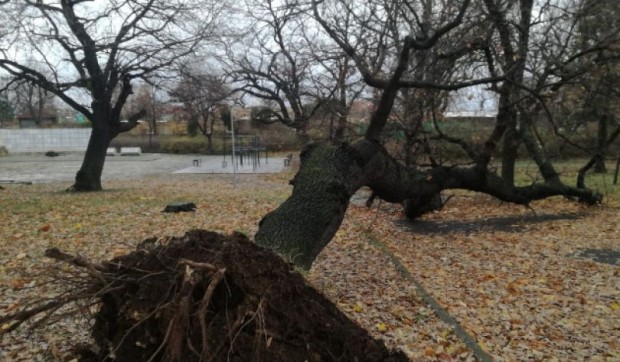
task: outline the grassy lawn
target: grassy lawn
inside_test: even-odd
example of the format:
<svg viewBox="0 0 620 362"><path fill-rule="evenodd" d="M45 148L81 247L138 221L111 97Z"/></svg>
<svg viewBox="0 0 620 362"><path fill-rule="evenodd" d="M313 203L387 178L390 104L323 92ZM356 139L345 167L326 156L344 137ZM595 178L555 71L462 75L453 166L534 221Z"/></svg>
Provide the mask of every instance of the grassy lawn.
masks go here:
<svg viewBox="0 0 620 362"><path fill-rule="evenodd" d="M428 215L416 223L395 223L403 218L398 209L384 204L371 209L352 204L340 230L307 275L308 281L324 293L352 318L392 347L401 348L415 360L474 360L473 356L448 325L438 319L413 285L412 278L421 284L497 361L540 360L571 360L620 361L620 300L619 267L572 257L583 248L620 249L619 186L612 186L608 175L600 179L609 197L605 207L586 208L559 197L533 203L532 210L499 202L483 195L459 191L442 212ZM131 251L144 238L182 235L187 230L199 228L228 233L237 230L252 236L261 217L284 200L292 189L287 183L292 173L268 176L239 176L234 188L231 176L171 175L136 180L107 182L105 192L78 194L62 192L61 184L7 185L0 192L0 316L19 309L34 297L51 295L57 291L46 280L50 269L60 267L43 257L45 248L57 247L69 253L78 253L96 259L106 259ZM73 318L55 326L43 328L29 335L22 329L0 340L0 361L62 360L68 341L87 340L87 318ZM166 204L190 200L198 205L196 212L171 214L161 212ZM409 271L411 276L403 275L391 262L386 250L394 254ZM566 164L567 176L574 166Z"/></svg>
<svg viewBox="0 0 620 362"><path fill-rule="evenodd" d="M608 161L606 164L608 172L605 174L597 174L590 171L586 176L586 186L605 195L620 195L620 189L613 186L613 174L615 170L615 162ZM586 164L588 160L582 160L570 160L554 161L554 166L564 182L569 185L575 186L578 170ZM518 161L516 167L517 174L516 181L517 185L527 185L534 181L543 181L534 162L530 161Z"/></svg>

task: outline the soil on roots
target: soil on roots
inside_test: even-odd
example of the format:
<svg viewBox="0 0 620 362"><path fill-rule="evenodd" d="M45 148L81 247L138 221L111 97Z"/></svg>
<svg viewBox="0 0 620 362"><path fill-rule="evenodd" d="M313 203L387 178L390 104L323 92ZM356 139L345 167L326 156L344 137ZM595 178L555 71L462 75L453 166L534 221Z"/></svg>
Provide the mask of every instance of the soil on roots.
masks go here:
<svg viewBox="0 0 620 362"><path fill-rule="evenodd" d="M102 304L96 315L93 330L96 352L82 355L84 360L112 361L407 361L404 353L389 351L381 341L372 338L366 331L350 320L331 302L307 284L302 276L275 254L254 244L242 234L224 236L210 231L194 230L181 237L160 241L154 239L146 240L133 253L114 259L108 265L106 292L101 297Z"/></svg>

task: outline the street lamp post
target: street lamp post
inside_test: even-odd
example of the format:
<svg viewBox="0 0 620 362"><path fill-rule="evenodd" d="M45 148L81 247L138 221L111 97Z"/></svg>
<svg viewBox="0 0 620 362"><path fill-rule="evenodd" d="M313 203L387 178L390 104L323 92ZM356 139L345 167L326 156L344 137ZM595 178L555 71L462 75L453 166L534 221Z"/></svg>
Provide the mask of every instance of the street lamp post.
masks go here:
<svg viewBox="0 0 620 362"><path fill-rule="evenodd" d="M237 166L235 138L234 119L233 113L231 108L230 113L230 124L231 128L232 150L232 155L233 177L233 187L236 187L236 180Z"/></svg>

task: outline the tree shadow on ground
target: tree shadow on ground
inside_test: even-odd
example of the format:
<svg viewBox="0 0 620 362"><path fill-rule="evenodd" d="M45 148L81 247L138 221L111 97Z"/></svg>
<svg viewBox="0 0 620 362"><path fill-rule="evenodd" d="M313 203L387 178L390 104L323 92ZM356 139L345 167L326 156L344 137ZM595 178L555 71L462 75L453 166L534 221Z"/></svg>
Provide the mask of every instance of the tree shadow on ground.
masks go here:
<svg viewBox="0 0 620 362"><path fill-rule="evenodd" d="M595 262L618 266L620 266L620 251L609 249L595 249L588 248L584 249L579 249L579 251L573 254L567 256L579 259L587 259L591 260Z"/></svg>
<svg viewBox="0 0 620 362"><path fill-rule="evenodd" d="M525 230L527 224L541 223L550 221L563 220L575 220L583 217L583 213L565 213L561 214L553 214L514 216L505 216L474 220L459 220L445 221L423 220L399 220L394 223L399 227L405 228L416 233L429 235L446 234L458 232L468 233L484 231L509 232L520 232Z"/></svg>

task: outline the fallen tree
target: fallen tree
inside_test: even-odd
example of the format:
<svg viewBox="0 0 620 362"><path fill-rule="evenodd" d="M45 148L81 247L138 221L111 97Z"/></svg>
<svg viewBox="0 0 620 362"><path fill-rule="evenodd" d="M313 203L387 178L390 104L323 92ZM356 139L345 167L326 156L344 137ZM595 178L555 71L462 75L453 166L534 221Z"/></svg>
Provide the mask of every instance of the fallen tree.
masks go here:
<svg viewBox="0 0 620 362"><path fill-rule="evenodd" d="M276 250L281 256L308 270L319 253L330 241L340 226L352 195L363 186L369 186L375 196L392 203L404 203L406 214L413 219L441 205L440 192L449 189L462 189L485 193L504 201L527 206L533 201L554 196L563 196L591 205L601 202L601 195L586 188L582 182L576 187L569 186L562 181L527 126L523 128L521 135L531 157L538 165L543 181L525 186L515 186L514 179L513 134L516 127L514 123L519 110L514 101L522 86L527 46L520 48L521 57L512 59L505 69L505 74L500 76L491 71L491 77L452 84L435 84L409 78L410 57L413 52L429 50L443 37L461 25L470 4L467 0L462 2L456 13L433 31L404 37L393 56L394 65L389 74L373 69L357 47L353 46L335 22L330 23L322 16L324 2L312 1L313 16L330 37L355 63L366 83L382 92L363 138L350 144L330 145L309 145L300 155L300 169L291 182L294 186L291 196L281 205L262 219L255 240L258 244ZM407 167L398 162L381 144L381 135L393 110L400 89L419 88L454 90L489 82L499 91L499 100L497 120L493 129L482 145L475 147L455 138L448 139L462 146L473 161L471 166L447 166L434 163L429 167ZM493 1L488 1L492 23L497 25L500 35L505 33L503 15ZM490 164L496 150L502 141L504 146L502 175L497 175ZM467 54L474 50L471 44L464 45L462 54ZM524 2L522 11L531 11ZM513 51L512 46L506 43L505 48ZM529 24L529 16L522 19Z"/></svg>
<svg viewBox="0 0 620 362"><path fill-rule="evenodd" d="M350 197L363 186L368 186L377 196L386 201L396 203L407 203L409 216L419 216L421 208L446 189L463 189L485 193L504 201L527 206L533 201L559 195L576 199L589 205L600 202L600 195L588 189L568 186L560 182L547 182L520 187L510 185L495 173L484 167L455 167L439 166L426 169L408 168L398 162L377 142L369 139L362 139L352 144L308 146L302 153L300 169L291 182L294 186L291 196L282 204L262 219L255 240L258 244L272 249L302 268L308 269L323 248L329 243L341 224L348 206Z"/></svg>

